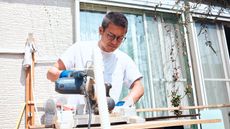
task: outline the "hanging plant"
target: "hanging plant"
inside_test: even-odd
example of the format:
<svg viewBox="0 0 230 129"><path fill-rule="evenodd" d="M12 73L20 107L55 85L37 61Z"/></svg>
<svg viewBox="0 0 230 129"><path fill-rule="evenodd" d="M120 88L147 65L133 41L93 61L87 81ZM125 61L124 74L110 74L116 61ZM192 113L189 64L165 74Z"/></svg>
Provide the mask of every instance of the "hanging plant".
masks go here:
<svg viewBox="0 0 230 129"><path fill-rule="evenodd" d="M191 85L187 85L186 89L185 87L184 95L183 96L178 94L178 87L176 90L172 90L171 93L171 98L172 96L171 100L171 103L173 107L177 107L181 106L181 102L184 97L186 96L190 97L192 93L192 89ZM182 115L182 111L180 110L174 110L174 114L177 116L178 116Z"/></svg>
<svg viewBox="0 0 230 129"><path fill-rule="evenodd" d="M172 106L175 107L180 107L181 105L182 99L186 96L190 97L192 93L192 85L190 84L186 84L188 85L184 87L184 93L179 93L179 88L181 88L177 86L178 82L180 79L180 74L179 70L182 68L177 64L177 58L180 53L183 56L187 56L185 38L185 33L179 29L176 29L175 34L175 44L173 44L171 45L170 58L171 62L173 66L173 70L172 77L173 85L170 94L171 99L170 101ZM183 21L179 21L178 25L184 26L186 29L190 22L188 18L184 18L186 19ZM184 113L180 110L174 110L173 113L177 116L183 115L181 114ZM187 10L190 8L186 8L190 6L186 5L185 6L183 12L186 13L186 9ZM182 19L181 16L182 15L177 15L178 17L178 19ZM188 62L186 64L188 65ZM178 35L183 35L181 36ZM187 31L186 33L188 33ZM182 40L181 38L182 36Z"/></svg>
<svg viewBox="0 0 230 129"><path fill-rule="evenodd" d="M178 95L177 93L178 89L175 91L171 91L171 95L172 99L171 98L171 103L173 107L179 107L181 103L181 98L182 100L181 95ZM182 113L182 111L178 110L174 110L174 114L177 116L181 115Z"/></svg>

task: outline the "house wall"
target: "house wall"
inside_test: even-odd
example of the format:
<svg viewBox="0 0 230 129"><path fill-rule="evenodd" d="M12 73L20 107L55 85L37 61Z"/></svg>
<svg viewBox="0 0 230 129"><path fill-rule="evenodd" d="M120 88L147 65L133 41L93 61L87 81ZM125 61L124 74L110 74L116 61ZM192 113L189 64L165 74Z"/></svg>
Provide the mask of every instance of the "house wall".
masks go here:
<svg viewBox="0 0 230 129"><path fill-rule="evenodd" d="M15 127L21 111L23 103L25 102L25 71L22 67L22 64L24 56L24 47L28 33L33 33L38 49L36 56L34 88L35 102L43 102L49 98L59 96L54 90L54 84L46 79L46 73L48 68L53 65L53 64L64 50L73 43L74 36L74 0L4 0L0 0L0 46L0 80L1 86L0 95L1 93L0 102L0 129L11 129ZM117 4L120 8L119 1L127 4L120 7L135 7L136 8L155 11L155 6L159 5L159 0L155 1L141 0L135 2L131 0L123 1L119 0L102 1L98 0L97 2L111 3L109 5ZM175 2L174 0L168 0L165 4L161 5L162 8L171 9ZM23 117L20 128L25 128L25 115ZM96 2L92 0L84 0L87 1ZM38 120L36 116L36 124Z"/></svg>
<svg viewBox="0 0 230 129"><path fill-rule="evenodd" d="M46 79L46 74L47 70L67 47L73 43L73 18L74 0L66 0L62 1L58 0L40 0L42 1L34 0L0 0L0 49L0 79L1 85L0 96L0 129L10 129L15 128L22 106L25 101L25 71L22 66L22 64L24 57L24 46L29 33L33 33L39 51L36 54L36 58L34 82L35 98L35 102L42 102L51 97L57 96L54 90L54 84ZM20 128L25 128L25 115L23 117Z"/></svg>

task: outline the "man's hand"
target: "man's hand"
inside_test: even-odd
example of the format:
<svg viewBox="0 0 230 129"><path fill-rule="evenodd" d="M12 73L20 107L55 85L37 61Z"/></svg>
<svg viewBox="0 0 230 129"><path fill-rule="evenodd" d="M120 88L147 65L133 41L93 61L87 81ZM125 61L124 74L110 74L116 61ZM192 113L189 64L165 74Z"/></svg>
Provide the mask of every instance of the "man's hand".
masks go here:
<svg viewBox="0 0 230 129"><path fill-rule="evenodd" d="M59 78L61 73L63 72L61 71L66 69L64 63L63 64L62 60L59 59L54 65L53 67L49 68L48 72L47 73L47 79L51 80L53 83L55 81Z"/></svg>

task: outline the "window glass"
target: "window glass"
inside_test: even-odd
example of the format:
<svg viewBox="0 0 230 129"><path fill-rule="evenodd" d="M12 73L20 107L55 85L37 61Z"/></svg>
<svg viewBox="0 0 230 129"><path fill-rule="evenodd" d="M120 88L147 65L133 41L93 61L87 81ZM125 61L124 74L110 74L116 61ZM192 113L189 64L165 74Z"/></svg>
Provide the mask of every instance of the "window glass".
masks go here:
<svg viewBox="0 0 230 129"><path fill-rule="evenodd" d="M224 72L220 49L218 43L219 43L217 33L217 26L214 24L204 24L196 23L196 29L198 36L197 35L198 41L199 49L203 72L205 78L224 78Z"/></svg>
<svg viewBox="0 0 230 129"><path fill-rule="evenodd" d="M143 75L143 82L145 89L145 93L141 100L136 104L137 108L143 108L166 107L171 107L171 100L170 95L172 90L177 90L179 95L183 96L185 88L189 85L191 85L189 68L187 63L188 57L186 50L186 46L184 40L182 27L178 23L179 19L175 15L169 14L162 14L156 17L155 15L147 14L145 18L143 14L137 14L125 13L129 23L126 39L122 44L119 49L123 51L129 55L135 62L138 66L140 70ZM81 17L80 23L81 29L81 41L94 40L99 40L98 28L100 25L103 17L105 13L98 12L94 11L80 11ZM186 95L182 100L182 105L193 105L193 99L188 99ZM152 112L140 113L140 115L147 117L151 117L155 114ZM121 98L128 94L128 89L123 88ZM160 116L169 114L169 112L157 112L156 115ZM178 77L178 81L173 81L173 77L174 75Z"/></svg>
<svg viewBox="0 0 230 129"><path fill-rule="evenodd" d="M150 61L150 65L151 71L150 69L146 70L152 73L152 82L153 91L155 98L155 107L171 107L171 95L172 91L176 91L178 95L184 96L185 88L191 85L190 73L188 63L188 56L186 48L186 44L184 38L183 27L179 24L180 20L176 15L163 13L156 16L155 14L153 15L149 14L146 18L147 24L147 29L149 48ZM186 95L182 100L181 105L194 105L193 97L189 98ZM160 113L159 111L158 115L165 115L169 113L164 112ZM152 92L149 93L152 94Z"/></svg>
<svg viewBox="0 0 230 129"><path fill-rule="evenodd" d="M222 80L228 78L230 78L226 76L228 71L224 70L224 64L222 59L221 54L224 53L220 48L220 44L222 44L224 39L223 40L223 35L218 35L218 31L220 31L220 30L216 24L212 23L201 23L197 22L195 25L197 34L198 43L198 47L202 69L204 85L204 89L205 89L203 94L206 94L207 102L205 102L209 105L224 104L229 103L228 89L229 83L229 82ZM229 128L229 118L228 114L229 112L229 108L224 108L220 110L222 110L226 128Z"/></svg>
<svg viewBox="0 0 230 129"><path fill-rule="evenodd" d="M105 16L105 12L88 11L83 11L83 9L80 13L80 37L81 41L98 41L99 39L99 26L101 26L101 19L102 21L104 14Z"/></svg>

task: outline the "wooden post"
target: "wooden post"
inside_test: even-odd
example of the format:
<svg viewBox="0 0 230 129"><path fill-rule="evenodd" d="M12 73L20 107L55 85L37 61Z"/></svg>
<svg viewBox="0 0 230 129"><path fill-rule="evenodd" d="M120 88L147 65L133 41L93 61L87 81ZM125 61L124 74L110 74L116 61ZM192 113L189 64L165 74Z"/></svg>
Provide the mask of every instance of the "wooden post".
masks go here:
<svg viewBox="0 0 230 129"><path fill-rule="evenodd" d="M31 127L29 126L34 126L35 122L34 107L34 103L33 99L34 101L33 90L34 72L34 62L35 58L34 56L34 52L30 53L32 54L32 62L30 66L26 70L26 115L25 113L26 119L26 129L28 129ZM30 35L27 41L32 41L33 43L34 39L32 39L31 35Z"/></svg>
<svg viewBox="0 0 230 129"><path fill-rule="evenodd" d="M23 115L25 111L25 108L26 104L24 102L23 105L22 109L20 113L20 115L17 122L15 129L19 129L22 118Z"/></svg>
<svg viewBox="0 0 230 129"><path fill-rule="evenodd" d="M185 110L198 109L213 108L223 108L230 107L230 104L219 104L217 105L209 105L193 106L183 106L175 107L159 108L151 108L141 109L137 109L136 112L150 112L165 111L180 110Z"/></svg>

